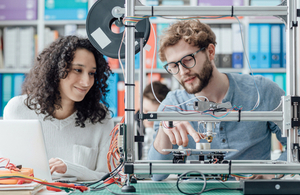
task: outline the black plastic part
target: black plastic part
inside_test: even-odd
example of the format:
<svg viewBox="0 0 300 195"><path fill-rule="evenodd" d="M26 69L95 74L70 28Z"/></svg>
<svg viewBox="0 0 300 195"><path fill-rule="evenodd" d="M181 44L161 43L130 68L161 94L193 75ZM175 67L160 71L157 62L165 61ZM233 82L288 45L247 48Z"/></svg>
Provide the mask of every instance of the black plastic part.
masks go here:
<svg viewBox="0 0 300 195"><path fill-rule="evenodd" d="M300 17L300 9L297 9L297 17Z"/></svg>
<svg viewBox="0 0 300 195"><path fill-rule="evenodd" d="M204 161L205 160L205 156L200 154L199 157L199 161Z"/></svg>
<svg viewBox="0 0 300 195"><path fill-rule="evenodd" d="M243 189L243 194L245 195L264 194L274 195L279 194L296 194L294 195L299 194L300 190L300 181L290 180L245 180L241 182L241 186Z"/></svg>
<svg viewBox="0 0 300 195"><path fill-rule="evenodd" d="M127 174L133 174L134 172L134 165L131 163L126 163L124 166L124 173Z"/></svg>
<svg viewBox="0 0 300 195"><path fill-rule="evenodd" d="M120 27L122 21L118 21L118 18L115 18L112 14L112 9L118 6L124 9L125 0L97 0L93 5L89 11L86 21L86 29L88 38L92 44L98 51L107 56L113 58L118 59L118 51L121 44L123 33L116 33L112 32L111 27L112 24L117 22ZM143 46L145 46L147 42L150 35L150 23L148 17L138 22L135 27L135 31L139 32L143 32ZM135 55L140 51L140 39L136 38L134 41L139 44L135 44ZM121 59L125 59L125 46L123 41L121 48L120 55ZM92 35L90 35L94 32L99 35L95 37L100 37L97 42ZM123 28L129 28L128 26Z"/></svg>
<svg viewBox="0 0 300 195"><path fill-rule="evenodd" d="M131 177L130 183L137 183L137 179L135 177Z"/></svg>
<svg viewBox="0 0 300 195"><path fill-rule="evenodd" d="M169 128L173 128L174 127L173 122L174 121L169 121Z"/></svg>
<svg viewBox="0 0 300 195"><path fill-rule="evenodd" d="M134 186L128 186L126 185L122 187L121 191L124 192L136 192L136 190Z"/></svg>
<svg viewBox="0 0 300 195"><path fill-rule="evenodd" d="M150 114L143 114L143 119L157 119L157 114L153 113L148 113Z"/></svg>
<svg viewBox="0 0 300 195"><path fill-rule="evenodd" d="M136 40L138 37L139 39L144 37L144 32L135 32L135 36Z"/></svg>
<svg viewBox="0 0 300 195"><path fill-rule="evenodd" d="M294 116L291 118L297 117L298 119L298 121L293 121L295 120L291 119L291 126L292 128L296 127L300 127L300 97L291 97L291 104L293 107L294 103L294 102L298 102L298 106L297 113L298 116Z"/></svg>
<svg viewBox="0 0 300 195"><path fill-rule="evenodd" d="M135 142L144 142L144 136L135 136Z"/></svg>

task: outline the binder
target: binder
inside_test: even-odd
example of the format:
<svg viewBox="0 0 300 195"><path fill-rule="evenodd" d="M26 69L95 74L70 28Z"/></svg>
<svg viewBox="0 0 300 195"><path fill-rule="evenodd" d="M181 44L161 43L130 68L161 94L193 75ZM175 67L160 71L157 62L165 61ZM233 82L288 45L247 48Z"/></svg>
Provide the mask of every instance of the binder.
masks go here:
<svg viewBox="0 0 300 195"><path fill-rule="evenodd" d="M220 25L220 41L222 42L220 48L220 67L225 68L232 68L232 34L231 25Z"/></svg>
<svg viewBox="0 0 300 195"><path fill-rule="evenodd" d="M0 109L1 107L0 112L0 117L4 116L3 115L3 111L2 100L3 95L2 90L3 92L2 87L3 83L2 85L3 81L2 83L2 75L0 72L0 99L1 97L0 102Z"/></svg>
<svg viewBox="0 0 300 195"><path fill-rule="evenodd" d="M7 68L16 68L19 62L19 56L18 58L19 52L19 32L20 28L14 27L8 27L4 28L4 67Z"/></svg>
<svg viewBox="0 0 300 195"><path fill-rule="evenodd" d="M157 53L158 51L160 46L159 43L160 39L158 38L163 34L163 30L169 26L169 24L165 23L159 23L161 24L157 24ZM163 65L167 64L165 63L167 62L162 62L159 58L158 54L157 56L157 69L163 69Z"/></svg>
<svg viewBox="0 0 300 195"><path fill-rule="evenodd" d="M135 53L135 69L139 69L140 67L140 53L139 51L136 55Z"/></svg>
<svg viewBox="0 0 300 195"><path fill-rule="evenodd" d="M35 44L34 37L35 31L33 27L22 27L24 28L20 28L19 33L19 62L17 66L17 67L24 68L30 68L32 67L34 62L35 49Z"/></svg>
<svg viewBox="0 0 300 195"><path fill-rule="evenodd" d="M118 96L117 94L118 102L118 117L120 117L124 116L125 112L125 86L124 81L119 81L117 84Z"/></svg>
<svg viewBox="0 0 300 195"><path fill-rule="evenodd" d="M117 117L118 115L118 97L117 84L119 80L119 78L118 74L114 73L115 74L111 74L108 80L108 89L109 91L106 97L106 100L109 105L109 111L110 109L113 113L112 112L112 117Z"/></svg>
<svg viewBox="0 0 300 195"><path fill-rule="evenodd" d="M270 24L261 24L259 25L260 31L260 45L259 49L260 49L259 53L260 59L260 64L259 68L270 68L271 66L271 50L270 52L271 44L271 38Z"/></svg>
<svg viewBox="0 0 300 195"><path fill-rule="evenodd" d="M272 73L265 73L261 74L261 75L271 80L272 81L274 81L274 74Z"/></svg>
<svg viewBox="0 0 300 195"><path fill-rule="evenodd" d="M3 112L4 108L8 102L13 96L13 74L2 74L2 110Z"/></svg>
<svg viewBox="0 0 300 195"><path fill-rule="evenodd" d="M281 66L281 67L286 68L286 28L284 24L281 24L282 36L281 41L282 39L282 54L281 61L282 59Z"/></svg>
<svg viewBox="0 0 300 195"><path fill-rule="evenodd" d="M232 24L231 29L232 27L232 68L243 68L243 47L241 33L239 24Z"/></svg>
<svg viewBox="0 0 300 195"><path fill-rule="evenodd" d="M281 66L281 42L281 28L280 24L272 24L271 27L271 68L280 68Z"/></svg>
<svg viewBox="0 0 300 195"><path fill-rule="evenodd" d="M215 56L214 61L217 68L220 67L220 48L222 43L220 35L220 25L216 24L212 24L214 25L210 25L212 30L216 36L216 41L217 43L215 47Z"/></svg>
<svg viewBox="0 0 300 195"><path fill-rule="evenodd" d="M259 52L259 29L258 24L249 24L249 60L251 68L253 68L254 69L259 67L259 56L258 58Z"/></svg>
<svg viewBox="0 0 300 195"><path fill-rule="evenodd" d="M285 91L286 87L285 86L285 73L274 73L274 81L277 85L278 84L279 87Z"/></svg>
<svg viewBox="0 0 300 195"><path fill-rule="evenodd" d="M157 33L157 28L156 24L152 24L151 31L150 29L150 34L147 44L151 47L149 51L145 51L145 65L146 69L151 69L152 65L152 60L153 62L153 69L157 68L156 67L157 55L157 53L158 52L154 51L155 47L155 39L153 31L154 31L156 35ZM153 60L153 56L155 52L154 61Z"/></svg>
<svg viewBox="0 0 300 195"><path fill-rule="evenodd" d="M15 73L17 74L13 74L13 96L17 96L22 94L22 85L24 81L25 77L25 74L19 73Z"/></svg>

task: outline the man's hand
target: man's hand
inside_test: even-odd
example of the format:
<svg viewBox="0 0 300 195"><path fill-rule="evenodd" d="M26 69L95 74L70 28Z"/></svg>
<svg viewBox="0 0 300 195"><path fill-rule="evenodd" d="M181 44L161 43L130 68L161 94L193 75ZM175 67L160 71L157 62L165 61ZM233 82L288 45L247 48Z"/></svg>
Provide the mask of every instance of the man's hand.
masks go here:
<svg viewBox="0 0 300 195"><path fill-rule="evenodd" d="M58 173L64 174L67 170L67 167L65 163L59 159L55 158L51 158L49 161L50 169L52 175L55 170Z"/></svg>
<svg viewBox="0 0 300 195"><path fill-rule="evenodd" d="M154 144L155 149L162 154L167 154L170 152L163 152L162 149L170 149L172 148L172 144L174 145L176 144L180 146L181 145L185 147L187 146L189 141L188 139L188 135L191 135L196 143L198 142L205 137L203 134L200 134L194 130L194 129L188 121L174 121L173 124L174 128L165 128L162 124L159 128ZM164 124L168 124L168 121L165 121Z"/></svg>
<svg viewBox="0 0 300 195"><path fill-rule="evenodd" d="M180 146L181 145L185 147L187 146L189 141L188 139L188 135L191 135L196 143L201 141L199 140L205 137L203 136L205 135L201 135L197 132L194 129L188 121L174 121L173 124L174 127L172 128L163 128L164 132L168 135L169 138L171 143L174 145L176 144ZM165 122L165 124L168 124L168 122Z"/></svg>

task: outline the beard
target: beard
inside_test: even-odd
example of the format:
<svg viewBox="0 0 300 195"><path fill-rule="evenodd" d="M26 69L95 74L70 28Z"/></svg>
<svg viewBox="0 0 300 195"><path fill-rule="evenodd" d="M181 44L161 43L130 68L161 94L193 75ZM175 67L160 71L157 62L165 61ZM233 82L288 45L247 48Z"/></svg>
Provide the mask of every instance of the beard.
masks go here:
<svg viewBox="0 0 300 195"><path fill-rule="evenodd" d="M186 86L184 81L182 80L181 79L180 83L183 87L189 94L193 94L201 92L208 84L211 78L212 78L213 66L211 62L209 60L207 56L206 57L206 61L204 62L202 70L200 74L196 73L188 75L189 76L195 77L199 79L200 83L196 85L189 88Z"/></svg>

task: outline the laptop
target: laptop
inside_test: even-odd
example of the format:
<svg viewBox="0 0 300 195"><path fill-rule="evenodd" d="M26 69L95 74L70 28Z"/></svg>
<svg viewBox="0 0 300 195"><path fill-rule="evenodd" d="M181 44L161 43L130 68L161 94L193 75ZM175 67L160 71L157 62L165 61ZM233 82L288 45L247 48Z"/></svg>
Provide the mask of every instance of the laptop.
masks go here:
<svg viewBox="0 0 300 195"><path fill-rule="evenodd" d="M48 160L44 140L41 123L37 120L0 120L0 157L9 158L11 163L17 165L21 165L25 168L33 168L34 173L34 177L47 180L48 182L52 182ZM0 166L6 166L7 161L0 163Z"/></svg>

